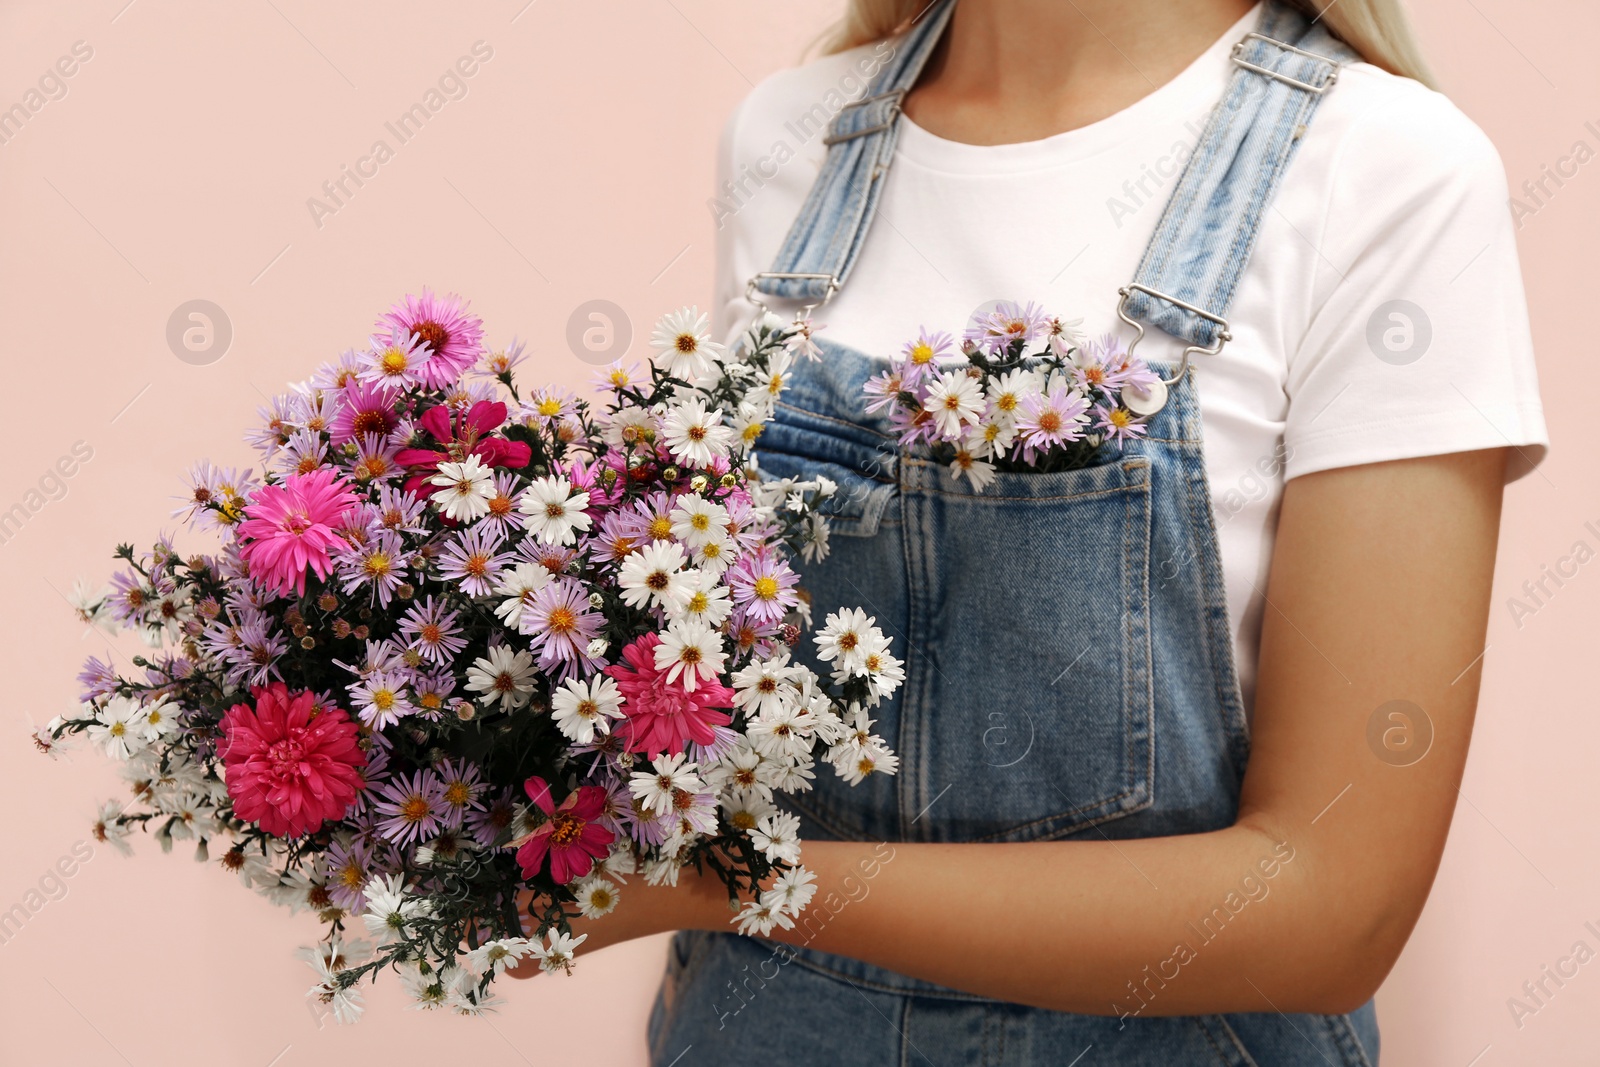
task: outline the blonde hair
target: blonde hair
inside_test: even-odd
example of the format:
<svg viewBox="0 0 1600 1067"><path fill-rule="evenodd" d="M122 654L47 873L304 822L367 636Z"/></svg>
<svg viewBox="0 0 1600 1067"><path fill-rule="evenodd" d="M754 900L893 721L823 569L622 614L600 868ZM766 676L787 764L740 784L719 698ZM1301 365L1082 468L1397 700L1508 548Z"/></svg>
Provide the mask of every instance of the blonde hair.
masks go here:
<svg viewBox="0 0 1600 1067"><path fill-rule="evenodd" d="M1394 74L1411 78L1430 87L1435 87L1400 0L1337 0L1321 5L1318 0L1280 0L1320 21L1368 62ZM849 0L845 16L823 43L825 52L838 52L886 38L901 29L928 6L928 0Z"/></svg>

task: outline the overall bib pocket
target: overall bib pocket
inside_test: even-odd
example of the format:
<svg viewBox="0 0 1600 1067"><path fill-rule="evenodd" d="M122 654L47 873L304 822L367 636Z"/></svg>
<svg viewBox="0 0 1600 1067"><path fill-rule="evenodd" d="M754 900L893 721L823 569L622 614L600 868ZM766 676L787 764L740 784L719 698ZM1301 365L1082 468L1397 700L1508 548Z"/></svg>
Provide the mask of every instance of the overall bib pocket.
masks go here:
<svg viewBox="0 0 1600 1067"><path fill-rule="evenodd" d="M1058 837L1146 808L1153 804L1154 707L1149 619L1150 461L1132 452L1100 466L1050 473L1005 473L978 494L941 467L910 460L903 473L911 657L900 741L903 760L927 768L908 804L928 810L919 836L945 840L1027 840Z"/></svg>
<svg viewBox="0 0 1600 1067"><path fill-rule="evenodd" d="M875 710L876 729L902 755L897 777L875 776L852 788L823 773L792 805L829 835L852 838L956 840L1030 840L1067 834L1150 806L1153 786L1153 705L1148 603L1151 506L1149 459L1133 452L1097 466L1059 472L1001 474L981 493L926 459L888 456L863 442L781 418L762 440L760 467L772 477L833 479L840 491L827 507L832 533L828 559L808 565L802 584L817 625L841 606L861 606L891 635L908 672L905 685Z"/></svg>

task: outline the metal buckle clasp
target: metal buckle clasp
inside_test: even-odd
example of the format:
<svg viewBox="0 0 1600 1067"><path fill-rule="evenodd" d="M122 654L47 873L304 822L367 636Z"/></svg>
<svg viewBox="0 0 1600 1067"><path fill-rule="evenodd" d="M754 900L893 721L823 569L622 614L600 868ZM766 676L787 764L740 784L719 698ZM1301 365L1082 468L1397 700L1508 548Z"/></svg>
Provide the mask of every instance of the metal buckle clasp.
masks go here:
<svg viewBox="0 0 1600 1067"><path fill-rule="evenodd" d="M1120 298L1117 308L1117 315L1138 332L1129 346L1127 352L1130 357L1145 334L1145 325L1127 314L1127 303L1133 292L1140 292L1152 298L1162 300L1216 324L1221 327L1216 340L1210 347L1191 345L1184 349L1178 366L1172 378L1161 379L1163 385L1172 386L1181 380L1187 372L1192 354L1214 355L1221 351L1224 344L1232 338L1227 320L1183 300L1138 283L1131 283L1118 290Z"/></svg>
<svg viewBox="0 0 1600 1067"><path fill-rule="evenodd" d="M805 304L796 312L795 322L802 321L818 308L824 305L834 297L841 288L842 283L838 277L829 273L801 272L768 272L755 273L747 282L745 293L747 301L757 307L757 317L770 313L770 309L762 299L757 286L760 281L767 279L784 279L826 281L828 285L822 299L813 303Z"/></svg>
<svg viewBox="0 0 1600 1067"><path fill-rule="evenodd" d="M1313 94L1320 95L1337 82L1340 65L1327 57L1292 46L1257 32L1251 32L1233 46L1231 57L1232 62L1243 68ZM1252 39L1264 41L1285 51L1330 65L1332 69L1326 81L1320 85L1305 82L1242 59L1241 54Z"/></svg>
<svg viewBox="0 0 1600 1067"><path fill-rule="evenodd" d="M901 88L847 103L840 108L839 115L851 109L866 106L888 98L893 101L884 121L878 125L840 135L830 133L822 142L824 146L829 146L890 129L899 116L907 89Z"/></svg>

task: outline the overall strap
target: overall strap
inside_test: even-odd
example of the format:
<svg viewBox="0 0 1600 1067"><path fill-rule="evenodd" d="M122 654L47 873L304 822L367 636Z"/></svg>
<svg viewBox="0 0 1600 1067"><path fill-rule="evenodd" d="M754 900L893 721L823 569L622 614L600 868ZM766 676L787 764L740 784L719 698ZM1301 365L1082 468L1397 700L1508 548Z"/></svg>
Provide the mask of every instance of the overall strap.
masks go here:
<svg viewBox="0 0 1600 1067"><path fill-rule="evenodd" d="M829 149L822 168L770 271L751 278L751 291L777 297L820 303L831 297L846 281L864 242L896 144L901 103L943 35L956 0L935 0L897 41L892 56L877 73L863 98L846 104L835 117L824 143Z"/></svg>
<svg viewBox="0 0 1600 1067"><path fill-rule="evenodd" d="M1229 338L1226 316L1259 231L1260 222L1324 93L1336 82L1340 65L1359 57L1319 23L1311 24L1305 15L1269 0L1258 28L1233 47L1235 69L1224 97L1213 111L1169 199L1132 283L1123 290L1119 313L1142 331L1141 323L1152 325L1200 350L1216 351Z"/></svg>

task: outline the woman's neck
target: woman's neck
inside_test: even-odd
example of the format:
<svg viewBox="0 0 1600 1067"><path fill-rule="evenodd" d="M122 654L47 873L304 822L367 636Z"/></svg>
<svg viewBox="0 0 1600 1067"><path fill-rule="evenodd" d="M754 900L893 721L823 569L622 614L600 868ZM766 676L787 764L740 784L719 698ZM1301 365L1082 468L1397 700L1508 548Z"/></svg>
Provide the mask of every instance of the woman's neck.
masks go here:
<svg viewBox="0 0 1600 1067"><path fill-rule="evenodd" d="M1175 77L1253 6L1254 0L962 0L956 5L951 25L905 103L906 114L921 127L947 139L981 146L1036 140L1093 123L1122 110Z"/></svg>

